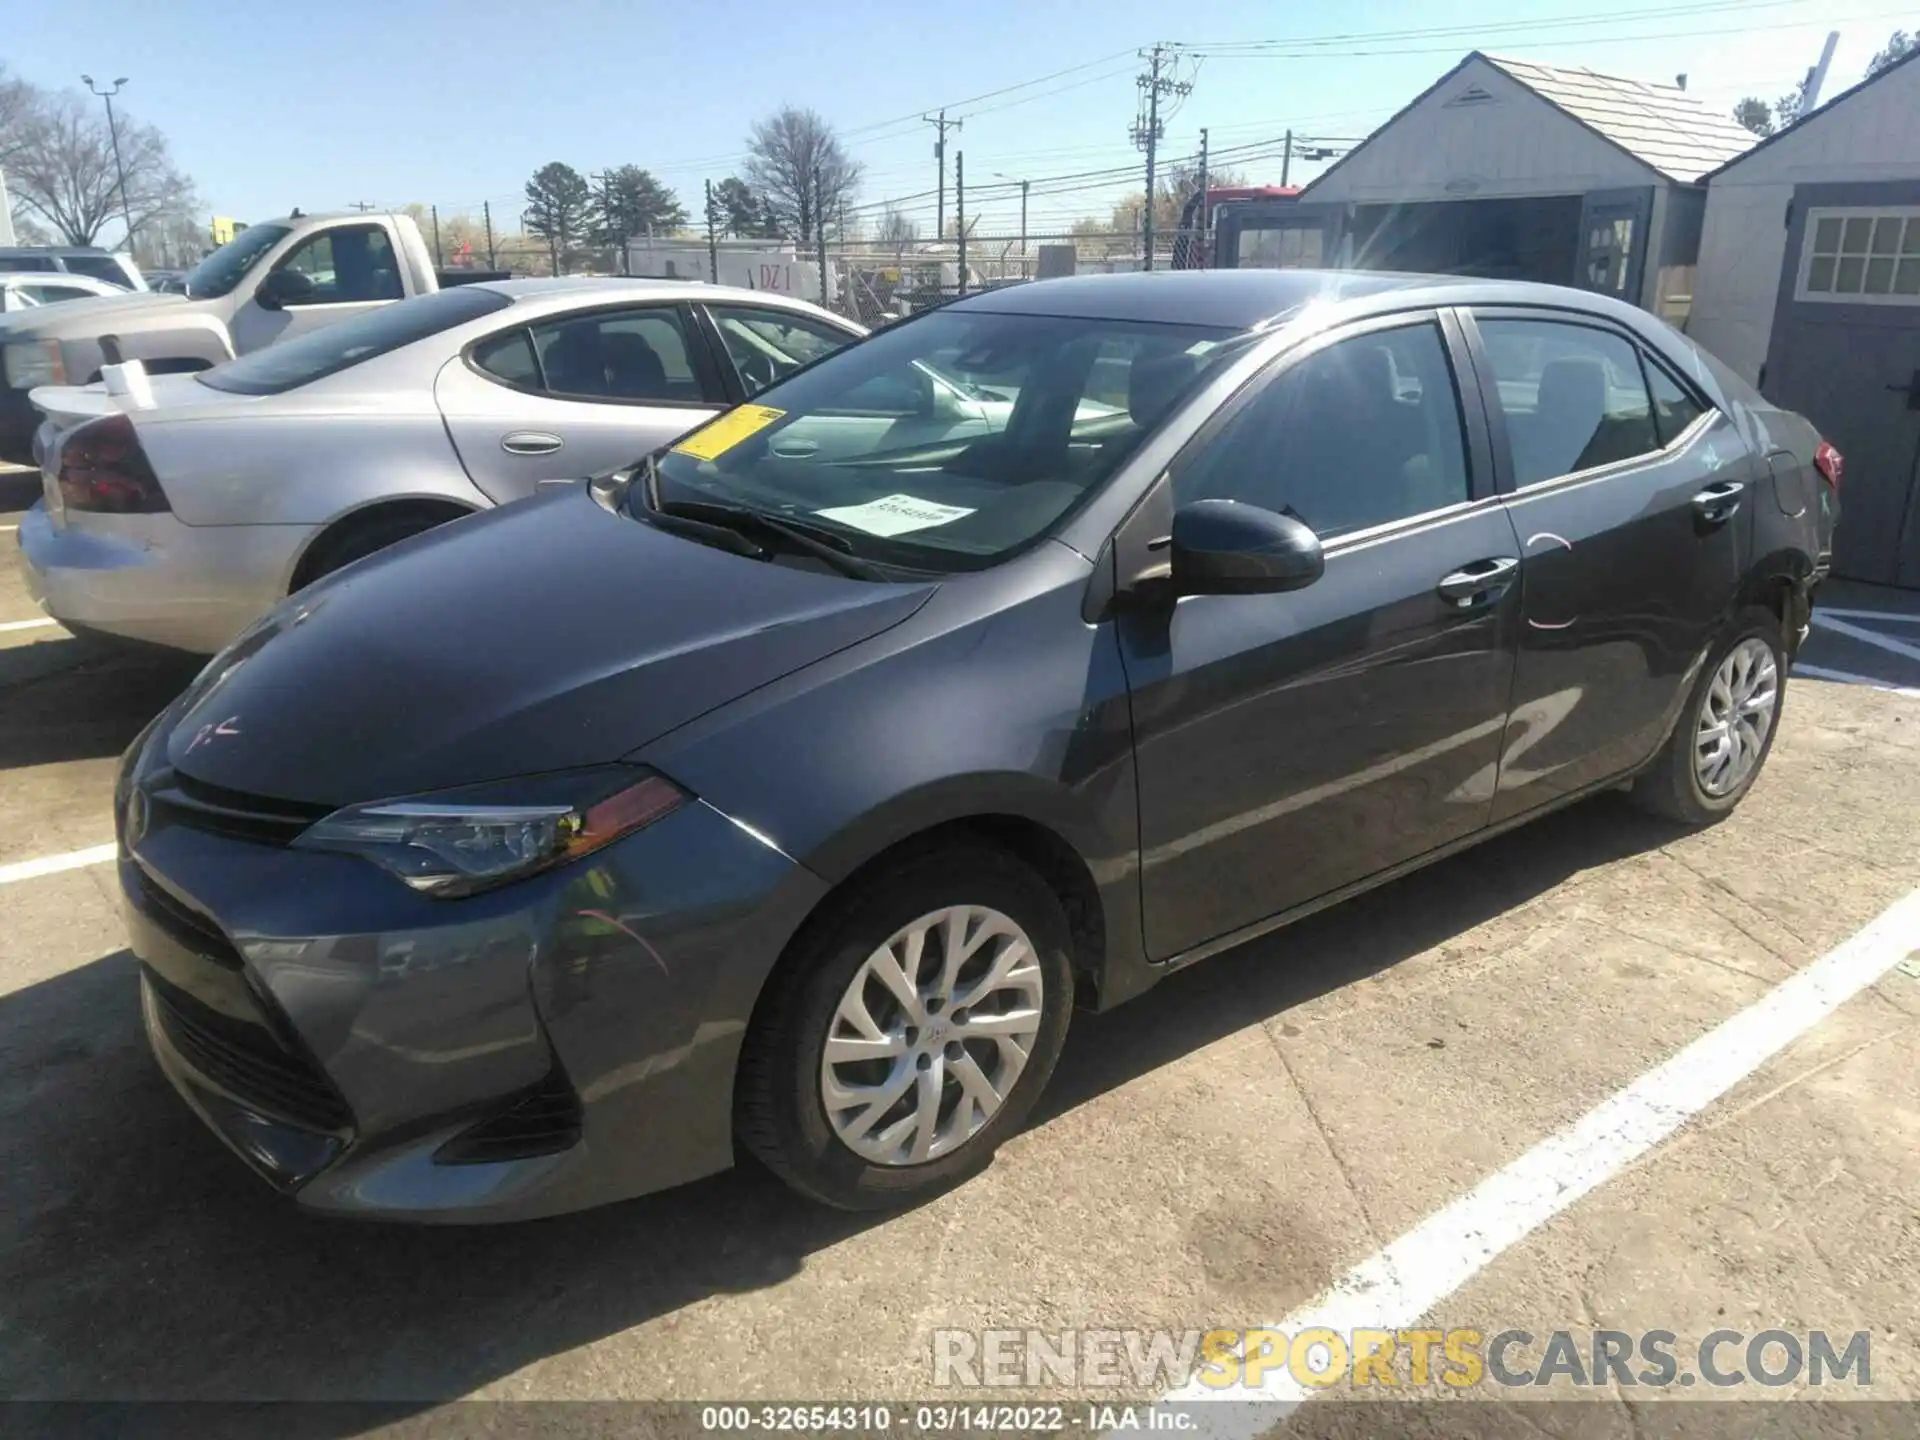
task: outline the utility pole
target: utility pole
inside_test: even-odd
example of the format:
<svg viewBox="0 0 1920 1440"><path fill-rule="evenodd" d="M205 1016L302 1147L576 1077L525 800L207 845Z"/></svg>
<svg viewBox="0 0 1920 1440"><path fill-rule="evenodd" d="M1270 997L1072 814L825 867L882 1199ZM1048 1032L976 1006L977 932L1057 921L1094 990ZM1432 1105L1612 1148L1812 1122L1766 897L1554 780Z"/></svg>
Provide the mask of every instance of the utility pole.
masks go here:
<svg viewBox="0 0 1920 1440"><path fill-rule="evenodd" d="M923 122L937 127L937 137L934 149L938 171L936 222L936 240L944 240L945 164L945 136L949 128L958 130L964 127L960 119L948 120L944 108L937 117L923 116Z"/></svg>
<svg viewBox="0 0 1920 1440"><path fill-rule="evenodd" d="M1157 145L1164 134L1164 122L1159 108L1162 95L1178 98L1191 93L1192 83L1175 80L1170 73L1174 60L1173 47L1159 42L1140 55L1149 61L1149 70L1136 78L1143 93L1144 114L1136 122L1131 133L1134 144L1146 152L1146 189L1143 226L1144 268L1151 271L1154 263L1153 238L1153 215L1155 200Z"/></svg>
<svg viewBox="0 0 1920 1440"><path fill-rule="evenodd" d="M1023 263L1023 275L1025 270L1025 262L1028 252L1028 199L1030 180L1021 179L1021 195L1020 244Z"/></svg>
<svg viewBox="0 0 1920 1440"><path fill-rule="evenodd" d="M1286 133L1283 155L1283 166L1280 186L1285 187L1289 184L1290 169L1293 152L1293 132L1290 128Z"/></svg>
<svg viewBox="0 0 1920 1440"><path fill-rule="evenodd" d="M958 239L957 265L959 294L963 297L967 294L968 281L967 262L967 231L964 207L964 152L959 150L956 154L955 174L956 220Z"/></svg>
<svg viewBox="0 0 1920 1440"><path fill-rule="evenodd" d="M440 230L437 209L437 204L430 206L436 269L445 264L442 250Z"/></svg>
<svg viewBox="0 0 1920 1440"><path fill-rule="evenodd" d="M111 100L127 84L127 77L115 78L112 90L99 89L91 76L83 75L82 79L92 93L104 100L115 162L118 187L127 233L125 243L131 250L134 227L127 195L125 176L117 132L117 125Z"/></svg>
<svg viewBox="0 0 1920 1440"><path fill-rule="evenodd" d="M490 270L497 268L495 253L495 246L493 228L491 224L490 202L483 200L483 216L487 246L488 266Z"/></svg>
<svg viewBox="0 0 1920 1440"><path fill-rule="evenodd" d="M717 267L717 242L715 204L711 179L705 181L705 209L711 283L718 284Z"/></svg>
<svg viewBox="0 0 1920 1440"><path fill-rule="evenodd" d="M378 207L372 202L359 201L361 202L349 202L348 207L360 213L366 213L374 210Z"/></svg>
<svg viewBox="0 0 1920 1440"><path fill-rule="evenodd" d="M1195 268L1211 268L1209 221L1209 131L1204 126L1200 131L1200 147L1198 165L1199 196L1198 235L1190 238L1188 247L1189 263L1195 263L1195 247L1200 247Z"/></svg>
<svg viewBox="0 0 1920 1440"><path fill-rule="evenodd" d="M817 241L817 255L820 272L820 302L823 308L829 307L825 212L821 167L816 160L813 169L813 204Z"/></svg>

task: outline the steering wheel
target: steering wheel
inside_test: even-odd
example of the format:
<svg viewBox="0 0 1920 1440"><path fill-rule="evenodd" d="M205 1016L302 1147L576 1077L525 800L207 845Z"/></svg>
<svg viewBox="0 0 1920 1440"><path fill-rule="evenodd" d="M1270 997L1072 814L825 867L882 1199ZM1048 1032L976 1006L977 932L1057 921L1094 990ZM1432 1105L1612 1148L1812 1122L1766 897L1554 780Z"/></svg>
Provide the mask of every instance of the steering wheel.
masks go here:
<svg viewBox="0 0 1920 1440"><path fill-rule="evenodd" d="M778 369L772 358L764 355L754 354L738 365L741 377L751 392L755 393L770 386L779 378Z"/></svg>

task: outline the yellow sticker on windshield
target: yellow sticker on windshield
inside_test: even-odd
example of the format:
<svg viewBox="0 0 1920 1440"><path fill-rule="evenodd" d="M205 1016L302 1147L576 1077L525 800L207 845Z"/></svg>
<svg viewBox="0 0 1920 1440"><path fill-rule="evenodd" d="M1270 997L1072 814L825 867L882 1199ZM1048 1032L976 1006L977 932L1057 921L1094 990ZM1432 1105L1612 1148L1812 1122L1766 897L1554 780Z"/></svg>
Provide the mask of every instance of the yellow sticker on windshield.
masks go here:
<svg viewBox="0 0 1920 1440"><path fill-rule="evenodd" d="M783 410L765 406L741 405L722 415L673 446L675 452L691 455L698 459L711 461L759 431L768 427L785 415Z"/></svg>

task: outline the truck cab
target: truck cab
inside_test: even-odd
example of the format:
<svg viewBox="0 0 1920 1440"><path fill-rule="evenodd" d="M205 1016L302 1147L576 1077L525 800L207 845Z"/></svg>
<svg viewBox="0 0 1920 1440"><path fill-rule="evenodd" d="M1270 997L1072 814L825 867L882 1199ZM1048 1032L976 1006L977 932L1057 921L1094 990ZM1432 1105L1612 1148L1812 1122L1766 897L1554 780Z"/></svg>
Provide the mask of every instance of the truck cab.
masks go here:
<svg viewBox="0 0 1920 1440"><path fill-rule="evenodd" d="M439 289L432 257L414 221L404 214L347 212L309 216L296 213L252 225L202 260L183 277L184 293L143 292L81 301L0 318L0 459L33 464L31 441L39 420L27 397L35 386L91 383L104 364L139 358L151 374L192 372L397 301Z"/></svg>

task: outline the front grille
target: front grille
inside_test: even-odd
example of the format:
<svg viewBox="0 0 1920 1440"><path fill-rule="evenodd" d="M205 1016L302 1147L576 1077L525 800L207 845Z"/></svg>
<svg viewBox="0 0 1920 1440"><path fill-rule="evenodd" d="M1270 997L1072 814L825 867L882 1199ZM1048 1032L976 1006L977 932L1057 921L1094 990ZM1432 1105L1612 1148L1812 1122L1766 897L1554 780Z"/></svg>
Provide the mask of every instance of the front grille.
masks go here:
<svg viewBox="0 0 1920 1440"><path fill-rule="evenodd" d="M144 784L150 809L150 829L169 823L263 844L285 845L331 811L330 807L249 794L199 781L174 769L162 769Z"/></svg>
<svg viewBox="0 0 1920 1440"><path fill-rule="evenodd" d="M166 1038L188 1065L214 1084L265 1113L312 1131L340 1131L351 1127L353 1117L348 1105L317 1065L282 1046L265 1028L224 1017L155 977L149 977L159 1021Z"/></svg>
<svg viewBox="0 0 1920 1440"><path fill-rule="evenodd" d="M160 885L144 868L136 866L136 905L160 929L189 952L212 960L228 968L239 969L243 962L240 953L213 919L179 899Z"/></svg>
<svg viewBox="0 0 1920 1440"><path fill-rule="evenodd" d="M468 1128L440 1147L434 1157L437 1164L489 1163L531 1158L565 1151L581 1139L582 1115L578 1097L557 1066L541 1085L499 1113Z"/></svg>

